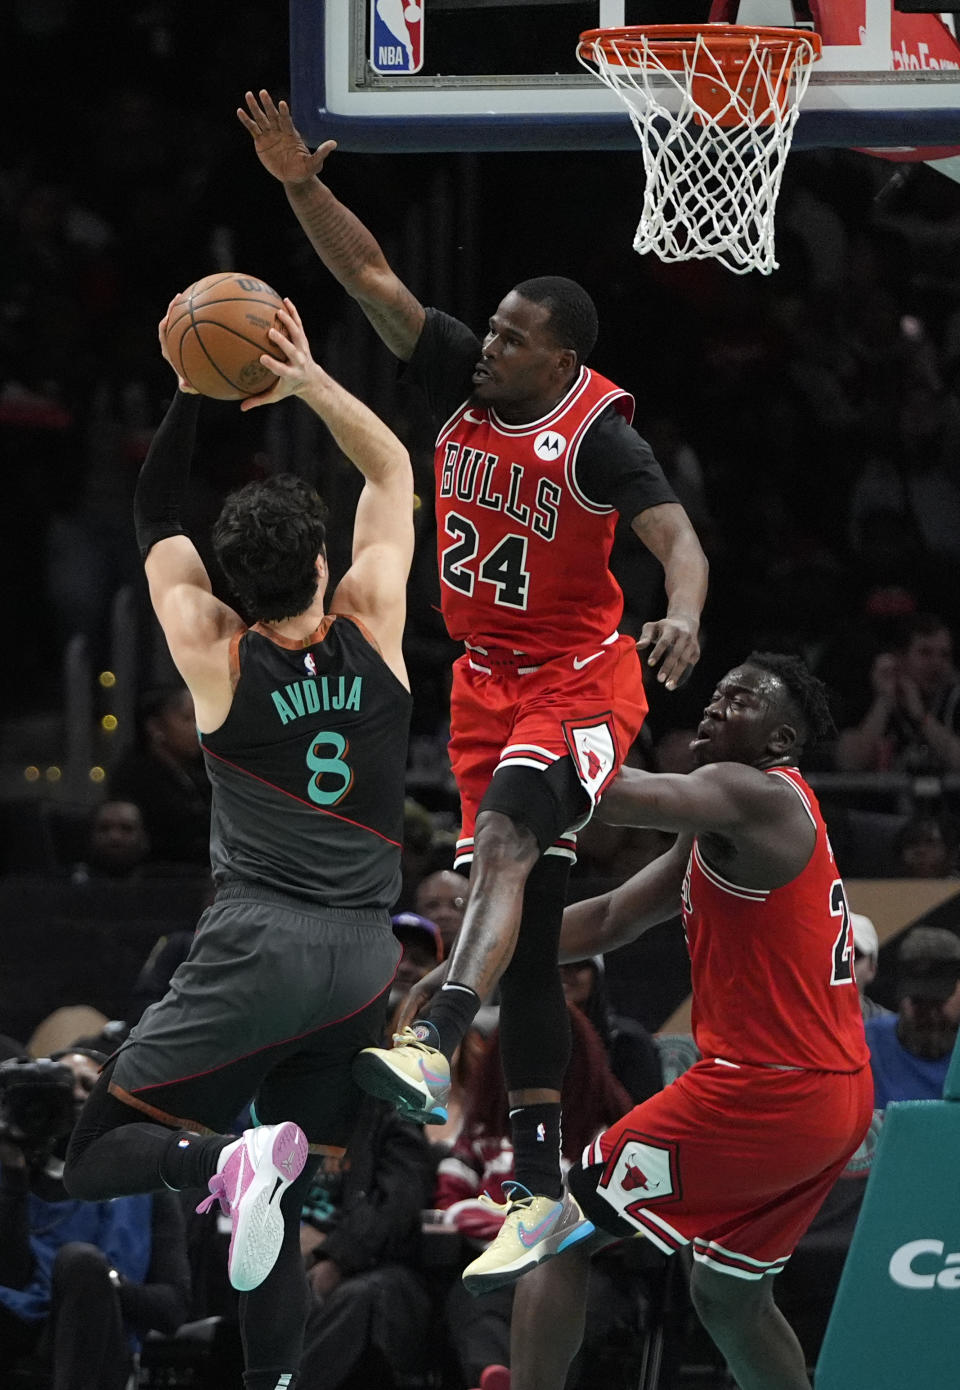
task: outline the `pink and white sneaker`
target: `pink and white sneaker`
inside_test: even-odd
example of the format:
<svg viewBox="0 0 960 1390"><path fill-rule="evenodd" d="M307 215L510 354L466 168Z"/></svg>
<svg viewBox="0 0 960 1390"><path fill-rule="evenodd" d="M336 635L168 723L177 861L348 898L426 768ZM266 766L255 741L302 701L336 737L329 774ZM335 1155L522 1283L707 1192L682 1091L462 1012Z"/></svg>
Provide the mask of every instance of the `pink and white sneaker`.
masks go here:
<svg viewBox="0 0 960 1390"><path fill-rule="evenodd" d="M308 1154L308 1142L302 1130L292 1121L249 1129L221 1151L217 1171L208 1184L210 1194L196 1209L198 1213L207 1212L217 1200L223 1212L231 1218L232 1232L228 1255L228 1275L231 1286L240 1291L250 1291L263 1282L273 1268L283 1240L284 1221L280 1206L283 1193L302 1171Z"/></svg>

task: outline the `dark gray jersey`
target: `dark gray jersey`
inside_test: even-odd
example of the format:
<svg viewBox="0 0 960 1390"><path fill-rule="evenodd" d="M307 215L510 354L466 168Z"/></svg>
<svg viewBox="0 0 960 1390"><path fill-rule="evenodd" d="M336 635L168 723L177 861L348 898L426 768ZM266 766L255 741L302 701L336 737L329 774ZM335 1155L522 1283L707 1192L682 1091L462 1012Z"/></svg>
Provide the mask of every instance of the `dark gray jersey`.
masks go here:
<svg viewBox="0 0 960 1390"><path fill-rule="evenodd" d="M243 631L234 642L235 688L231 711L221 728L200 738L213 791L211 822L211 862L216 883L247 879L328 906L390 908L399 893L405 776L411 699L355 619L330 616L304 641L284 640L260 625Z"/></svg>

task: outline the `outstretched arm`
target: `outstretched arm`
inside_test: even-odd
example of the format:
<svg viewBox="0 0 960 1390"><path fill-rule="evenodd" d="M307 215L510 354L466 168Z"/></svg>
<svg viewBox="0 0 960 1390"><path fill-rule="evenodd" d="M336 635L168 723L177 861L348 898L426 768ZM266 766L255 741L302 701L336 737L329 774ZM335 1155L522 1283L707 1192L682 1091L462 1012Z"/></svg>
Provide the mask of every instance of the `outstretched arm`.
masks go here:
<svg viewBox="0 0 960 1390"><path fill-rule="evenodd" d="M259 99L249 90L245 95L247 110L238 107L237 116L253 139L257 155L266 169L282 182L289 202L312 246L329 271L358 303L385 344L400 360L410 360L425 322L425 309L390 268L376 239L352 212L343 205L317 176L337 142L327 141L311 153L293 124L286 101L275 104L268 91L260 90Z"/></svg>
<svg viewBox="0 0 960 1390"><path fill-rule="evenodd" d="M338 446L366 479L355 514L351 565L328 604L329 611L356 615L369 627L390 667L405 682L401 651L407 577L413 553L413 475L407 451L396 436L376 414L342 387L313 359L300 317L291 300L285 299L285 309L277 312L286 332L272 329L270 335L279 356L263 355L260 360L279 378L271 392L246 400L241 407L245 411L296 394L323 420Z"/></svg>
<svg viewBox="0 0 960 1390"><path fill-rule="evenodd" d="M637 644L639 649L651 648L647 661L651 667L660 665L658 680L672 690L678 687L699 659L699 623L707 590L708 562L685 510L679 503L663 503L644 510L632 520L632 530L662 564L668 605L666 617L645 624Z"/></svg>
<svg viewBox="0 0 960 1390"><path fill-rule="evenodd" d="M769 777L758 769L741 763L725 762L706 765L686 774L651 773L624 766L603 795L597 812L607 823L649 827L689 835L714 831L736 838L737 834L751 828L774 825L798 804L794 795L785 789L781 779Z"/></svg>
<svg viewBox="0 0 960 1390"><path fill-rule="evenodd" d="M613 950L634 940L649 928L679 912L680 892L691 846L691 837L681 836L670 849L614 890L600 896L570 905L564 910L558 959L562 962L571 962Z"/></svg>

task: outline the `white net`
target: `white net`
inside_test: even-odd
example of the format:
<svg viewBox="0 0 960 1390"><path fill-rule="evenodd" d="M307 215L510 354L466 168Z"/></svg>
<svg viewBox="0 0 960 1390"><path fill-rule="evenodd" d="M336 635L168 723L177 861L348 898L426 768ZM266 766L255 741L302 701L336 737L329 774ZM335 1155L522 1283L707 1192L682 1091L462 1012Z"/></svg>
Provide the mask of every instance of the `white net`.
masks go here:
<svg viewBox="0 0 960 1390"><path fill-rule="evenodd" d="M646 175L642 211L633 246L638 253L654 252L665 262L716 257L731 272L742 274L755 269L767 275L777 267L774 243L775 207L801 99L820 48L806 33L787 31L790 39L767 43L762 31L738 42L734 61L728 43L704 31L692 31L672 44L638 33L600 36L595 32L582 38L577 54L582 64L615 93L627 109L640 142Z"/></svg>

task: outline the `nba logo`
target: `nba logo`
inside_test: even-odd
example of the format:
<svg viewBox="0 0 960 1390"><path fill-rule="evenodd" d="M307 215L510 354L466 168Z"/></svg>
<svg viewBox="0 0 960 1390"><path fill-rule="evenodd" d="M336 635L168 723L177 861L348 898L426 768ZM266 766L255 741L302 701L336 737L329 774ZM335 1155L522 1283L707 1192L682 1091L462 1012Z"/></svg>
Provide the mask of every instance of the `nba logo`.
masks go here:
<svg viewBox="0 0 960 1390"><path fill-rule="evenodd" d="M423 62L423 0L371 0L370 13L370 65L374 72L382 74L413 74L420 70Z"/></svg>

